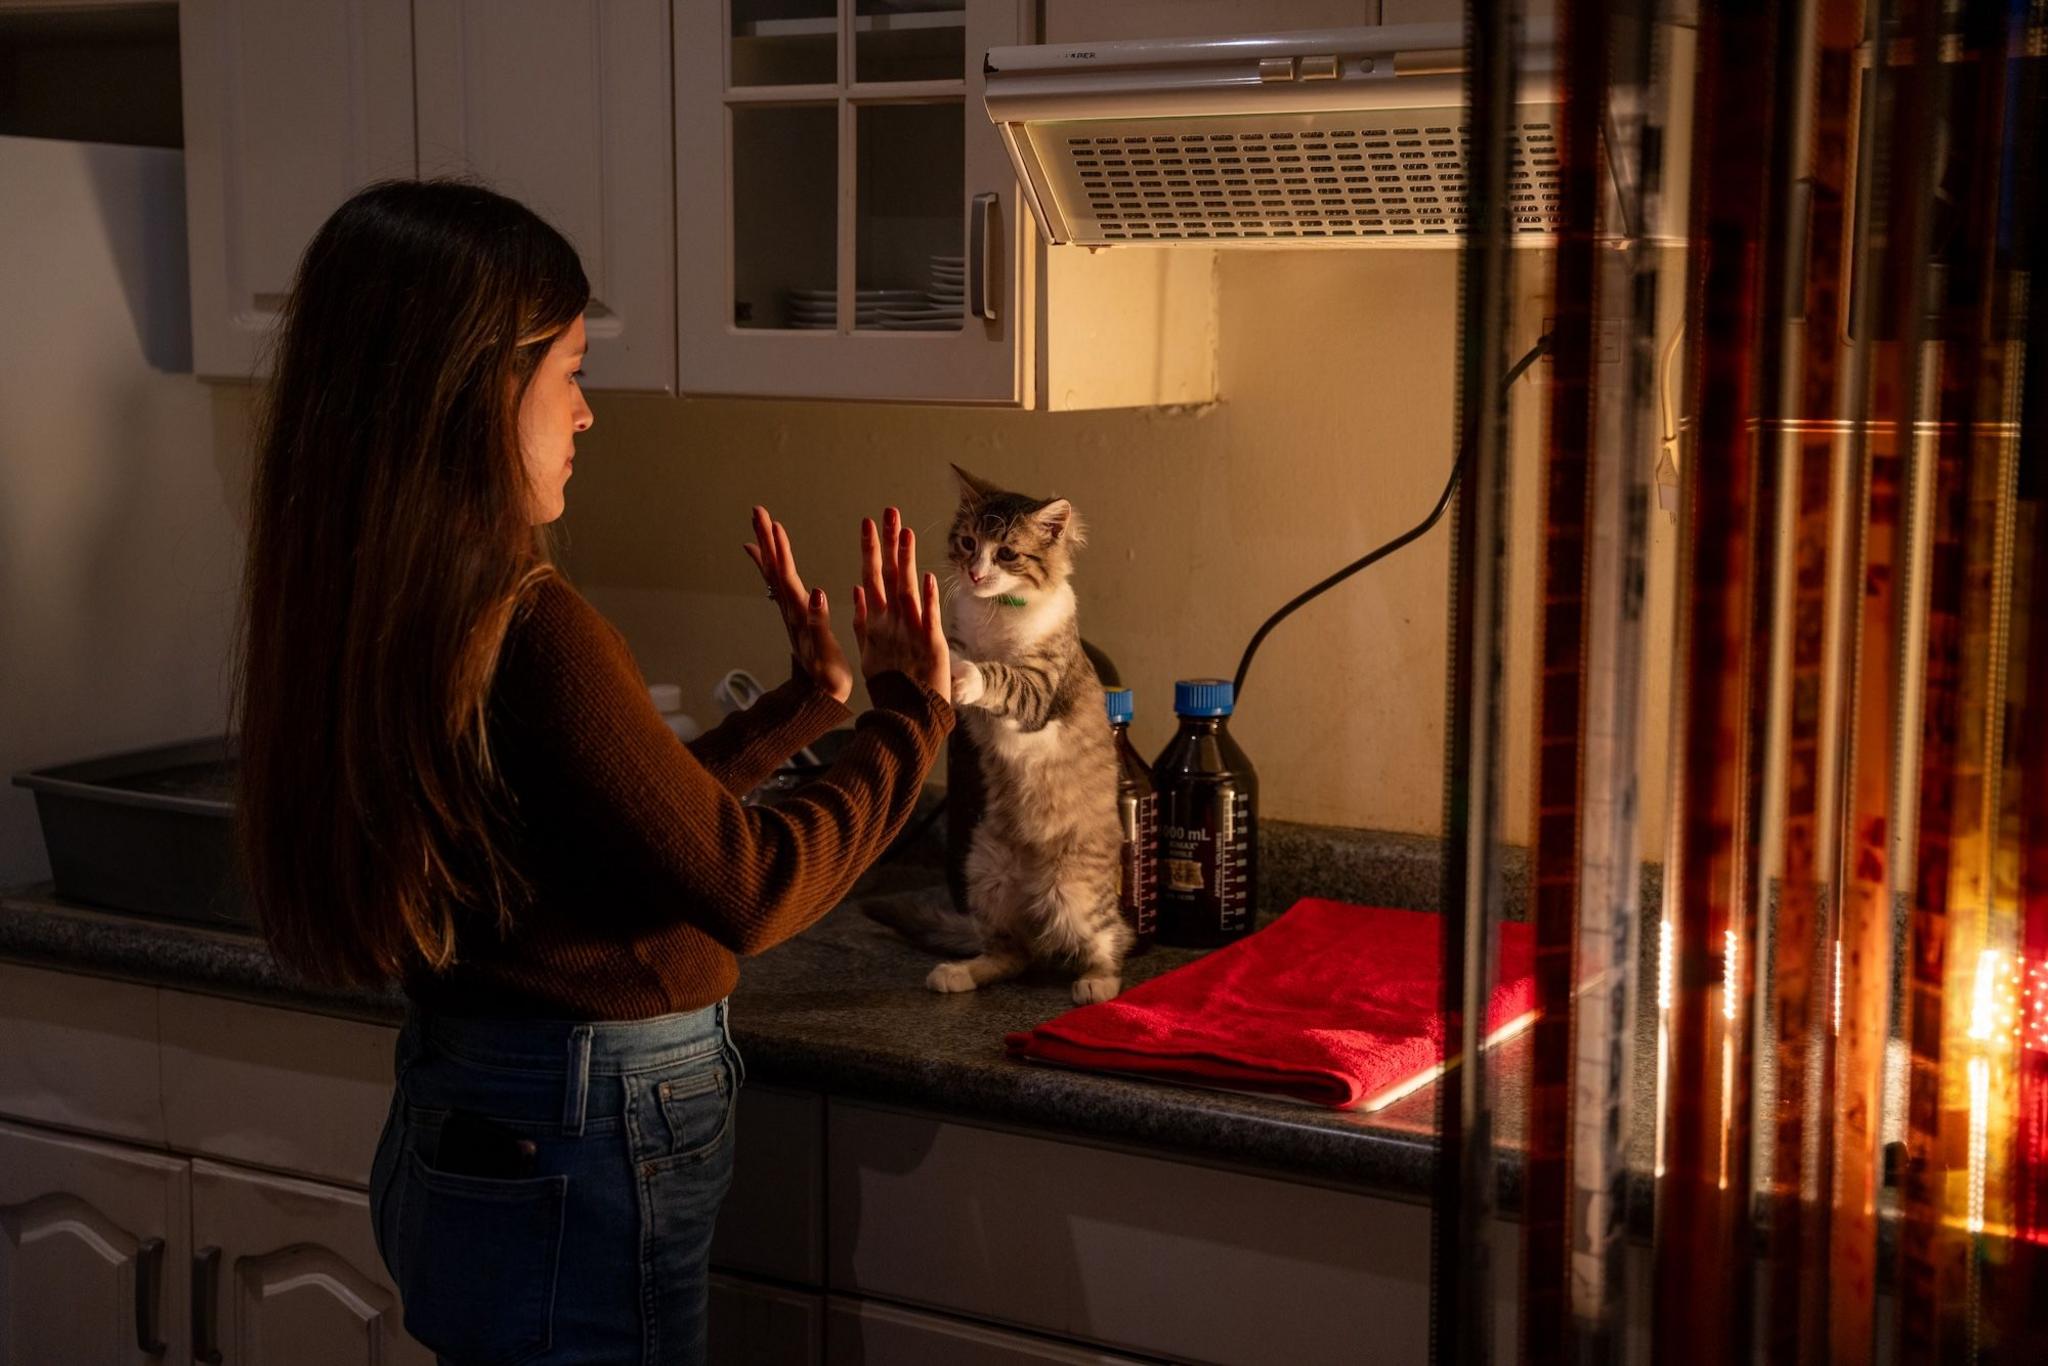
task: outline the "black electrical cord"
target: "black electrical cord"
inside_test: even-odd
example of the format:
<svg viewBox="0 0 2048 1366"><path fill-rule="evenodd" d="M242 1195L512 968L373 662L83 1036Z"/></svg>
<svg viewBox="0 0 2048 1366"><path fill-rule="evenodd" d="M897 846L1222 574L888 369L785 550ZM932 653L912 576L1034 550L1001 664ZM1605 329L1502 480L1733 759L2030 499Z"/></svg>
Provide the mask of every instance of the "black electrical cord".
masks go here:
<svg viewBox="0 0 2048 1366"><path fill-rule="evenodd" d="M1237 667L1233 682L1233 692L1238 706L1242 705L1246 677L1256 651L1273 629L1295 611L1326 591L1424 535L1441 519L1449 504L1471 455L1470 443L1466 442L1451 469L1448 480L1434 507L1421 522L1332 574L1287 602L1261 625L1249 642ZM1502 381L1503 390L1510 386L1551 348L1551 337L1547 332L1508 370Z"/></svg>

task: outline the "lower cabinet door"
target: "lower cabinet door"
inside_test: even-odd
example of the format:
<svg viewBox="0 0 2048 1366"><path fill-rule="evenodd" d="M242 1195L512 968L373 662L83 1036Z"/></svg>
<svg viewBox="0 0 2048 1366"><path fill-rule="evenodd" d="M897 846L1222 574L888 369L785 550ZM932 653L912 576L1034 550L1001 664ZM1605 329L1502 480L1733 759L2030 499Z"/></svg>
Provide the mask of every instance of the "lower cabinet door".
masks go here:
<svg viewBox="0 0 2048 1366"><path fill-rule="evenodd" d="M180 1366L187 1361L188 1164L182 1159L9 1125L0 1125L0 1363L63 1363L67 1366Z"/></svg>
<svg viewBox="0 0 2048 1366"><path fill-rule="evenodd" d="M196 1160L192 1164L192 1232L196 1350L204 1359L215 1348L222 1366L431 1366L433 1355L402 1334L400 1301L376 1253L365 1194L323 1184L261 1174Z"/></svg>
<svg viewBox="0 0 2048 1366"><path fill-rule="evenodd" d="M881 1304L836 1297L827 1302L826 1366L1139 1366L1132 1359Z"/></svg>
<svg viewBox="0 0 2048 1366"><path fill-rule="evenodd" d="M822 1285L824 1252L823 1177L823 1096L748 1084L740 1090L735 1119L737 1130L734 1178L718 1217L710 1256L717 1269L799 1285Z"/></svg>
<svg viewBox="0 0 2048 1366"><path fill-rule="evenodd" d="M715 1274L710 1279L708 1338L710 1366L818 1366L822 1358L823 1312L821 1295Z"/></svg>

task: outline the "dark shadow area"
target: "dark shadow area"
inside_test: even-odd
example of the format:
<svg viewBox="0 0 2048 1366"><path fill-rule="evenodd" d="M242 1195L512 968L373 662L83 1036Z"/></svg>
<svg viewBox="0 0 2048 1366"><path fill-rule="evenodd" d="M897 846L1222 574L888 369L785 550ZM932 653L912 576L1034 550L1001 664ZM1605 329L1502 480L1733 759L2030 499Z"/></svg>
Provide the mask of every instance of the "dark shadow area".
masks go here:
<svg viewBox="0 0 2048 1366"><path fill-rule="evenodd" d="M90 158L88 164L110 252L115 261L142 355L151 368L167 373L188 374L194 369L183 155L175 150L156 153L103 154Z"/></svg>
<svg viewBox="0 0 2048 1366"><path fill-rule="evenodd" d="M80 10L0 11L0 134L168 148L183 147L177 4L155 3Z"/></svg>

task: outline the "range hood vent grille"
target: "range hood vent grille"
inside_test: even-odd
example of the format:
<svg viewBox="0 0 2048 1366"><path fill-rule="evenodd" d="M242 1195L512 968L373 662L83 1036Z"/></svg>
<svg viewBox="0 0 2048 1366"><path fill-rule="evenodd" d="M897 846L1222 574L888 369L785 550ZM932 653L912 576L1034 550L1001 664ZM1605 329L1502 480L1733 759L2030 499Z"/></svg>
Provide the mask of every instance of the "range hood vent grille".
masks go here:
<svg viewBox="0 0 2048 1366"><path fill-rule="evenodd" d="M1470 150L1465 121L1462 28L1454 24L1420 24L1203 38L1152 39L991 49L985 60L984 103L1013 160L1020 184L1048 241L1096 247L1126 244L1281 245L1348 247L1456 246L1467 235L1464 213ZM1512 240L1524 246L1553 242L1560 202L1557 136L1561 103L1547 23L1526 29L1511 125Z"/></svg>
<svg viewBox="0 0 2048 1366"><path fill-rule="evenodd" d="M1413 246L1416 238L1462 236L1468 140L1460 109L1399 111L1402 117L1381 119L1288 115L1220 120L1217 131L1157 132L1157 120L1094 121L1062 137L1065 150L1049 177L1075 238L1113 243L1245 239L1389 239ZM1554 231L1559 191L1555 117L1524 119L1512 135L1511 192L1515 232L1542 235Z"/></svg>

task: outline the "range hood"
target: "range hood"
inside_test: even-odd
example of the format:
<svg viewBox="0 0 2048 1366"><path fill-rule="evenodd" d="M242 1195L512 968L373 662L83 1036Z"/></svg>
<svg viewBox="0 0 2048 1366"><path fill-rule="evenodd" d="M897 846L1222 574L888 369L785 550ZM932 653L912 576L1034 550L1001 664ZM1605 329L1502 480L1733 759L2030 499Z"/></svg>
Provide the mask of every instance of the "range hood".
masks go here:
<svg viewBox="0 0 2048 1366"><path fill-rule="evenodd" d="M1048 242L1095 247L1136 244L1380 246L1456 245L1463 237L1468 138L1465 124L1462 31L1457 24L1412 24L1241 36L994 48L986 56L985 103ZM1512 129L1511 199L1517 243L1549 244L1557 210L1559 94L1548 22L1528 25Z"/></svg>

